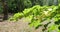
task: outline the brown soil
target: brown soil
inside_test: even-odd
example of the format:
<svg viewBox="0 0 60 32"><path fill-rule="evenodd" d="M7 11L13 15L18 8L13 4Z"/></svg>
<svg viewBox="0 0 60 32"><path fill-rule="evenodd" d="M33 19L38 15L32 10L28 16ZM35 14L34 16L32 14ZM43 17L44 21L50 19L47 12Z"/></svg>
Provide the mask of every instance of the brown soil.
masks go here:
<svg viewBox="0 0 60 32"><path fill-rule="evenodd" d="M35 30L34 28L30 28L28 25L29 22L24 22L24 20L22 19L16 22L10 22L12 21L8 22L9 21L0 22L0 32L42 32L42 30L43 26L42 26L39 28Z"/></svg>
<svg viewBox="0 0 60 32"><path fill-rule="evenodd" d="M37 29L35 29L33 27L31 28L28 26L28 23L29 23L28 21L30 20L27 20L27 19L25 20L25 18L20 19L17 22L9 21L9 20L3 21L3 22L0 22L0 32L42 32L42 29L45 28L42 26ZM2 15L0 15L0 17L2 17L3 16L3 14ZM11 15L9 15L10 17ZM1 20L1 18L0 19ZM26 22L25 22L26 21Z"/></svg>

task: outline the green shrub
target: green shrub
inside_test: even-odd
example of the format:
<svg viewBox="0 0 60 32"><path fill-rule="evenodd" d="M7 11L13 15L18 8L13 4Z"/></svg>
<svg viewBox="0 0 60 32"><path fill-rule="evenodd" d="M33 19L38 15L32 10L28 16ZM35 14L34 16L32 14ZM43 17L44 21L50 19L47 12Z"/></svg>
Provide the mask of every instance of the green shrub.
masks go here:
<svg viewBox="0 0 60 32"><path fill-rule="evenodd" d="M49 31L49 32L53 30L57 30L59 32L60 31L58 28L58 27L60 27L59 25L60 25L59 20L60 20L60 11L59 11L60 10L59 8L60 8L60 6L39 6L39 5L35 5L35 6L33 6L32 8L25 9L22 13L17 13L14 16L10 18L10 20L12 19L12 20L18 20L19 18L25 17L26 18L30 19L31 22L29 24L30 27L35 27L36 28L40 26L43 25L42 22L44 22L45 20L49 20L49 22L51 22L51 23L53 22L54 24L51 25L50 27L48 23L47 26L45 27L46 28L48 27L47 31ZM54 21L52 21L52 22L50 21L52 18ZM57 23L58 25L56 25ZM58 22L58 23L55 22ZM46 25L46 24L43 24ZM46 21L47 22L47 21ZM59 23L59 24L58 23ZM49 26L49 27L48 27ZM56 28L57 27L57 28Z"/></svg>
<svg viewBox="0 0 60 32"><path fill-rule="evenodd" d="M16 13L14 16L9 19L9 20L13 21L12 20L16 21L20 18L24 16L23 13Z"/></svg>

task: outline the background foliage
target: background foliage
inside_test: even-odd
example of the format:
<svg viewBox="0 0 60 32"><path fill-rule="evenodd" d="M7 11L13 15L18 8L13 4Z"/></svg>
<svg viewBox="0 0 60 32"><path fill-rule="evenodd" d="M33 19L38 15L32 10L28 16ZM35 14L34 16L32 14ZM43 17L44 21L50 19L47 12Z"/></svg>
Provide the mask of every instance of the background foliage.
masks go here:
<svg viewBox="0 0 60 32"><path fill-rule="evenodd" d="M8 9L10 13L13 13L17 12L22 11L26 8L29 8L35 5L42 5L40 6L47 5L58 5L58 0L5 0L7 3L9 9ZM3 9L2 5L1 5L0 6L0 11L4 10ZM1 3L1 2L0 0L0 5ZM60 0L59 1L60 3Z"/></svg>

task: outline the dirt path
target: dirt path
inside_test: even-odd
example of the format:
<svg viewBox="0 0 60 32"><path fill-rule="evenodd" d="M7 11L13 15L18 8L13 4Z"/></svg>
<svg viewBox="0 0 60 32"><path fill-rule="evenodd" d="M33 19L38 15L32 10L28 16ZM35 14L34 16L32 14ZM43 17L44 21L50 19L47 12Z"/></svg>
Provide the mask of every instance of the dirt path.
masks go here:
<svg viewBox="0 0 60 32"><path fill-rule="evenodd" d="M22 19L16 22L7 22L9 21L0 22L0 32L41 32L43 30L41 30L43 27L38 28L40 29L35 30L34 28L30 28L28 25L29 22L24 22L24 18L22 18Z"/></svg>
<svg viewBox="0 0 60 32"><path fill-rule="evenodd" d="M28 25L29 22L27 21L30 21L24 18L23 18L21 19L20 19L16 22L10 21L6 21L0 22L0 32L42 32L42 29L45 27L42 26L35 30L34 28L30 28ZM4 17L3 16L3 14L1 14L0 17ZM9 18L10 17L13 15L9 14ZM1 21L2 18L0 18ZM26 22L25 23L25 21L26 21ZM44 22L43 21L43 23L44 23Z"/></svg>

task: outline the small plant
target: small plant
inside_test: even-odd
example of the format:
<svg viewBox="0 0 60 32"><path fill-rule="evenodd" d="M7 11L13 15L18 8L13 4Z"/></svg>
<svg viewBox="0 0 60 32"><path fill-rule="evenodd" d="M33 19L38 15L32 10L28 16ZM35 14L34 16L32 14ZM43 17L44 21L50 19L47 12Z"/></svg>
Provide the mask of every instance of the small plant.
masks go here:
<svg viewBox="0 0 60 32"><path fill-rule="evenodd" d="M56 21L57 23L59 19L60 21L60 11L59 10L60 6L43 6L35 5L37 6L32 6L34 7L26 9L21 13L16 13L12 18L11 16L10 20L18 20L20 18L24 17L30 19L31 22L29 24L30 27L35 27L36 28L41 26L42 24L43 26L45 25L47 26L45 27L45 29L46 27L48 32L52 32L50 31L55 30L60 31L58 28L59 26L60 28L59 24L60 26L60 22L57 26L56 23ZM55 23L50 26L49 26L49 24L46 25L46 24L43 25L42 22L46 21L44 20L49 20L49 22L52 22L50 21L52 19L55 21L52 21L53 22ZM47 28L48 26L50 27L48 28ZM45 31L45 30L44 29L44 31Z"/></svg>

